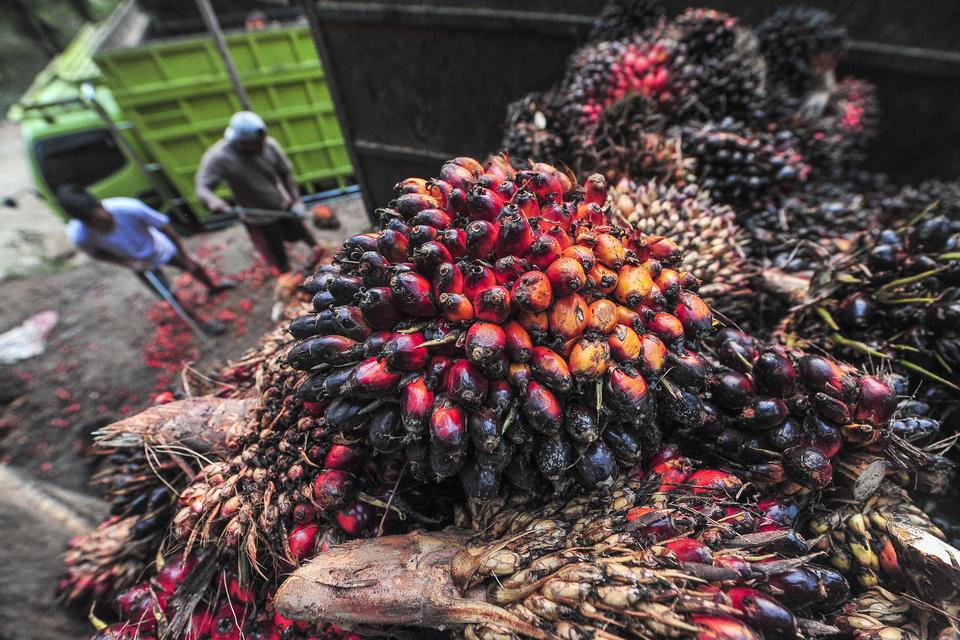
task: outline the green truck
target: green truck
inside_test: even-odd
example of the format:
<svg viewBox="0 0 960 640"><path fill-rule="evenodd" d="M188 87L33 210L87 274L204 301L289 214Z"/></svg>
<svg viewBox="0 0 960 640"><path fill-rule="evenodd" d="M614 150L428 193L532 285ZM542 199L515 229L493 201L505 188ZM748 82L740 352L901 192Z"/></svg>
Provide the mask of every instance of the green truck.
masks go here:
<svg viewBox="0 0 960 640"><path fill-rule="evenodd" d="M241 108L212 38L206 34L156 38L150 15L140 10L134 0L126 0L102 24L85 26L62 54L52 61L7 115L19 123L38 193L58 215L63 215L52 195L61 184L78 183L98 197L134 196L171 215L181 229L196 230L215 228L231 221L206 212L194 194L193 180L204 150L221 137L231 114ZM352 168L309 29L297 18L252 30L226 30L226 40L255 111L261 115L290 158L303 193L314 194L346 190L351 181Z"/></svg>

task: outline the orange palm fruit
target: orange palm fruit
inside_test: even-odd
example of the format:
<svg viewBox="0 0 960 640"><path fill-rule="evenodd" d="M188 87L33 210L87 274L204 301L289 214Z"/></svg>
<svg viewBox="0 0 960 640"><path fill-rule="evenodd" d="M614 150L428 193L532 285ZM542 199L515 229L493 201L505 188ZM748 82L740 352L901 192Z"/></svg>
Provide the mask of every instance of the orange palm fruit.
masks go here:
<svg viewBox="0 0 960 640"><path fill-rule="evenodd" d="M455 293L442 293L438 300L440 309L443 314L444 318L451 322L457 322L473 320L475 316L473 307L470 301L464 295Z"/></svg>
<svg viewBox="0 0 960 640"><path fill-rule="evenodd" d="M587 331L593 331L605 335L611 333L616 327L618 323L617 305L613 302L605 298L601 298L591 303L589 307L590 311L590 320L587 326Z"/></svg>
<svg viewBox="0 0 960 640"><path fill-rule="evenodd" d="M661 261L666 264L673 265L679 264L683 257L683 251L675 241L665 237L658 237L651 240L649 244L651 257Z"/></svg>
<svg viewBox="0 0 960 640"><path fill-rule="evenodd" d="M636 332L631 328L621 324L617 324L614 329L607 337L611 357L618 362L631 362L637 360L640 356L642 351L642 347L640 339Z"/></svg>
<svg viewBox="0 0 960 640"><path fill-rule="evenodd" d="M526 363L513 363L508 367L507 379L512 386L518 390L520 394L524 394L528 385L533 380L531 366Z"/></svg>
<svg viewBox="0 0 960 640"><path fill-rule="evenodd" d="M513 304L521 311L536 313L548 309L553 300L553 290L549 279L546 274L541 271L528 271L517 279L511 290Z"/></svg>
<svg viewBox="0 0 960 640"><path fill-rule="evenodd" d="M588 306L582 297L576 294L571 294L557 299L552 307L548 312L550 332L565 341L579 336L583 333L590 321L590 312Z"/></svg>
<svg viewBox="0 0 960 640"><path fill-rule="evenodd" d="M571 245L562 250L561 257L568 257L576 259L581 265L586 273L589 273L597 263L596 257L591 249L582 245Z"/></svg>
<svg viewBox="0 0 960 640"><path fill-rule="evenodd" d="M643 321L641 315L636 311L621 305L617 305L618 323L631 327L639 331L639 328L642 327Z"/></svg>
<svg viewBox="0 0 960 640"><path fill-rule="evenodd" d="M586 283L586 275L581 265L576 259L570 258L560 258L549 265L546 271L555 295L559 297L573 293L581 289Z"/></svg>
<svg viewBox="0 0 960 640"><path fill-rule="evenodd" d="M619 271L617 284L613 294L616 300L621 304L632 307L642 302L653 288L653 281L648 270L642 266L632 265L625 265Z"/></svg>
<svg viewBox="0 0 960 640"><path fill-rule="evenodd" d="M603 376L607 369L610 357L610 348L605 339L594 337L582 337L573 347L568 358L569 369L578 380L587 381L596 380Z"/></svg>
<svg viewBox="0 0 960 640"><path fill-rule="evenodd" d="M680 277L680 273L673 269L668 268L664 268L653 281L664 296L668 299L672 300L679 294L682 288Z"/></svg>
<svg viewBox="0 0 960 640"><path fill-rule="evenodd" d="M589 272L588 277L594 287L604 294L609 294L615 290L617 286L619 278L617 271L597 262Z"/></svg>
<svg viewBox="0 0 960 640"><path fill-rule="evenodd" d="M592 249L598 260L605 265L614 269L620 269L624 262L626 255L626 251L620 240L610 234L604 233L596 235L595 243Z"/></svg>
<svg viewBox="0 0 960 640"><path fill-rule="evenodd" d="M530 365L532 373L534 379L540 382L552 390L561 393L566 393L571 389L573 382L571 371L566 361L558 354L552 350L542 346L538 346L533 349Z"/></svg>
<svg viewBox="0 0 960 640"><path fill-rule="evenodd" d="M662 340L652 333L644 333L639 335L640 351L638 366L643 373L648 375L657 374L662 371L667 361L668 353L667 347Z"/></svg>

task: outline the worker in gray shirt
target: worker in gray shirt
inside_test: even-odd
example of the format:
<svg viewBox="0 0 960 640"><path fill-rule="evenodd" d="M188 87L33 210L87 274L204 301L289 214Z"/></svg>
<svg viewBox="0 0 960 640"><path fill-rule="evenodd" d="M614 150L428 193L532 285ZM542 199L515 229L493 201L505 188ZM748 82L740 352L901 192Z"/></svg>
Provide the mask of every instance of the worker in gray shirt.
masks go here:
<svg viewBox="0 0 960 640"><path fill-rule="evenodd" d="M267 135L266 125L256 113L241 110L233 115L223 138L205 152L196 176L196 193L207 208L216 214L230 212L231 206L213 191L223 182L228 185L237 204L242 209L263 211L241 211L240 216L255 247L267 263L280 272L289 271L290 267L284 243L302 241L311 247L316 247L316 241L303 222L304 212L290 162L275 139ZM282 215L268 215L271 210ZM282 212L290 212L290 216L283 216Z"/></svg>

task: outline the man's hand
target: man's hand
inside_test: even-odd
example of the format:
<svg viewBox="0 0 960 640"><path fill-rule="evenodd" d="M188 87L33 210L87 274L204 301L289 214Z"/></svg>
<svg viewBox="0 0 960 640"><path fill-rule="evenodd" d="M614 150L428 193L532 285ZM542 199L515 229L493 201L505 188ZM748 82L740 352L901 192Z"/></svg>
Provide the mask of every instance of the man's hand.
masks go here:
<svg viewBox="0 0 960 640"><path fill-rule="evenodd" d="M295 200L290 207L291 212L295 218L302 220L306 219L306 211L305 206L301 200Z"/></svg>
<svg viewBox="0 0 960 640"><path fill-rule="evenodd" d="M214 196L208 199L207 205L209 210L213 213L221 214L229 212L230 206L227 202L218 196Z"/></svg>

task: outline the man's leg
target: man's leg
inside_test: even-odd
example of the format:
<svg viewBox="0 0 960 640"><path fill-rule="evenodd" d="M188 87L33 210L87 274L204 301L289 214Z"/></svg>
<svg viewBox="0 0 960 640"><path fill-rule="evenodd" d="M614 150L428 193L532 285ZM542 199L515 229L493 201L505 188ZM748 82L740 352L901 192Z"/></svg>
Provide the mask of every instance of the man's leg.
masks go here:
<svg viewBox="0 0 960 640"><path fill-rule="evenodd" d="M279 221L275 224L282 225L285 241L292 242L302 241L312 248L317 246L317 242L303 220L288 218Z"/></svg>
<svg viewBox="0 0 960 640"><path fill-rule="evenodd" d="M204 333L215 335L222 334L225 330L223 324L215 320L207 322L201 319L177 298L163 273L158 267L150 271L153 278L148 277L145 273L135 272L138 278L147 285L158 298L170 304L176 313L184 315L201 328Z"/></svg>
<svg viewBox="0 0 960 640"><path fill-rule="evenodd" d="M266 225L254 225L245 223L245 227L252 242L267 264L281 272L289 271L288 260L283 242L284 238L282 231L277 227L278 223L273 223Z"/></svg>
<svg viewBox="0 0 960 640"><path fill-rule="evenodd" d="M194 260L186 260L184 256L178 251L169 262L167 263L189 274L204 285L211 294L218 293L232 288L236 286L234 282L227 280L222 281L219 285L214 283L213 279L202 265L198 262Z"/></svg>

